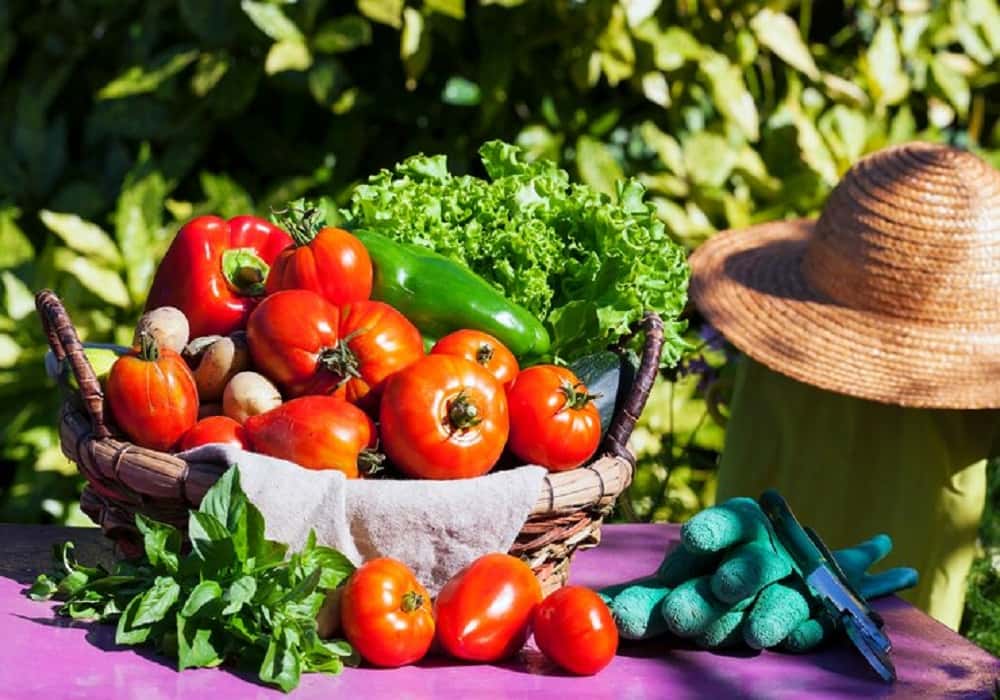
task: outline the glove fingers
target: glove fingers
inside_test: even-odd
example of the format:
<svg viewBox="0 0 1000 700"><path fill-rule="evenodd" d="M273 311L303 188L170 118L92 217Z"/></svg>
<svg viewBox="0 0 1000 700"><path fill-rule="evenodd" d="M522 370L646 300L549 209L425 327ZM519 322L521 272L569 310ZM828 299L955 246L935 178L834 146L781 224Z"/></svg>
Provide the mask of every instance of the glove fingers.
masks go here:
<svg viewBox="0 0 1000 700"><path fill-rule="evenodd" d="M858 587L858 592L867 600L887 595L916 585L918 580L918 573L915 569L907 567L897 567L875 575L864 575Z"/></svg>
<svg viewBox="0 0 1000 700"><path fill-rule="evenodd" d="M818 618L811 618L800 624L787 636L782 644L782 648L793 653L802 653L807 652L817 647L833 633L833 625L826 616Z"/></svg>
<svg viewBox="0 0 1000 700"><path fill-rule="evenodd" d="M790 564L785 558L779 555L768 545L762 543L754 542L736 549L726 557L711 579L711 591L721 602L732 604L753 597L765 587L788 576L792 571Z"/></svg>
<svg viewBox="0 0 1000 700"><path fill-rule="evenodd" d="M771 648L777 645L809 618L809 602L797 589L777 583L767 587L760 593L749 614L743 630L743 638L749 646L755 649Z"/></svg>
<svg viewBox="0 0 1000 700"><path fill-rule="evenodd" d="M694 516L682 526L681 532L682 544L693 552L718 552L732 545L767 538L767 531L763 515L755 500L747 498L733 498L719 505L704 510Z"/></svg>
<svg viewBox="0 0 1000 700"><path fill-rule="evenodd" d="M661 604L670 591L658 577L652 576L625 584L609 602L609 609L621 636L626 639L638 640L650 638L666 632L668 627L661 613Z"/></svg>
<svg viewBox="0 0 1000 700"><path fill-rule="evenodd" d="M720 558L719 554L690 551L681 543L670 551L657 570L657 574L664 585L673 588L692 578L706 574L715 569Z"/></svg>
<svg viewBox="0 0 1000 700"><path fill-rule="evenodd" d="M733 608L722 603L712 595L709 577L699 577L685 582L673 590L664 598L661 608L661 614L669 630L676 635L683 638L697 638L713 623Z"/></svg>
<svg viewBox="0 0 1000 700"><path fill-rule="evenodd" d="M745 613L741 611L732 611L724 614L707 626L703 632L697 637L696 642L701 647L712 649L719 649L732 647L738 645L742 639L743 624L745 619Z"/></svg>
<svg viewBox="0 0 1000 700"><path fill-rule="evenodd" d="M834 553L834 558L849 577L859 576L873 564L884 558L892 550L892 540L888 535L881 534L852 547L840 550Z"/></svg>

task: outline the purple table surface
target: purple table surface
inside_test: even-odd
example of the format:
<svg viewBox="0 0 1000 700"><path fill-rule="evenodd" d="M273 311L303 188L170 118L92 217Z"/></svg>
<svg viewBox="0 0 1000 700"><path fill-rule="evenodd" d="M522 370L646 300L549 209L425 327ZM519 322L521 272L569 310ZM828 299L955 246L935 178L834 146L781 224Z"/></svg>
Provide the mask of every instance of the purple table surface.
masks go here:
<svg viewBox="0 0 1000 700"><path fill-rule="evenodd" d="M732 697L762 698L933 697L989 698L1000 671L1000 660L980 649L894 596L877 603L895 647L894 660L900 680L894 685L881 684L845 643L803 657L771 652L713 653L664 641L624 642L612 663L598 675L588 678L569 677L555 670L530 643L515 660L499 665L464 665L440 658L427 659L418 666L392 670L347 669L339 676L307 675L293 694L295 698L388 697L409 700L437 697L470 698L613 698L627 700ZM279 698L282 694L222 669L175 671L170 661L145 652L114 646L114 627L54 618L49 604L32 602L23 595L25 584L48 560L51 540L91 541L91 552L101 550L93 531L46 528L47 538L38 536L39 528L0 527L0 637L4 649L0 672L0 699L100 697L104 700L135 698L146 700L210 698ZM646 574L656 567L669 543L676 541L677 527L662 525L606 526L602 546L579 554L573 565L572 582L594 588ZM79 558L89 564L87 549L78 546Z"/></svg>

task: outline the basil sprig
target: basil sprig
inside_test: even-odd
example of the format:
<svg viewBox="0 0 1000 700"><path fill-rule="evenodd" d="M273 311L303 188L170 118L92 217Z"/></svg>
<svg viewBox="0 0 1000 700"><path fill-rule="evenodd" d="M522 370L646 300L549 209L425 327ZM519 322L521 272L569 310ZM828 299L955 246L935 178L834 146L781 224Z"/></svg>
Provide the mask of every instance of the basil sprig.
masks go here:
<svg viewBox="0 0 1000 700"><path fill-rule="evenodd" d="M180 530L137 514L136 523L144 539L144 556L138 560L118 562L112 573L100 566L88 567L76 562L71 541L55 547L53 572L39 575L27 594L35 600L63 600L56 613L73 618L117 622L115 642L122 645L148 645L177 660L178 669L218 666L226 661L257 673L260 680L288 692L298 685L302 672L340 673L344 664L355 665L359 659L347 642L321 640L317 632L317 615L329 590L338 587L355 569L349 560L334 549L317 545L312 531L303 549L289 556L285 545L265 539L263 517L240 488L238 471L234 466L207 492L198 510L190 513L188 524L191 552L182 555Z"/></svg>

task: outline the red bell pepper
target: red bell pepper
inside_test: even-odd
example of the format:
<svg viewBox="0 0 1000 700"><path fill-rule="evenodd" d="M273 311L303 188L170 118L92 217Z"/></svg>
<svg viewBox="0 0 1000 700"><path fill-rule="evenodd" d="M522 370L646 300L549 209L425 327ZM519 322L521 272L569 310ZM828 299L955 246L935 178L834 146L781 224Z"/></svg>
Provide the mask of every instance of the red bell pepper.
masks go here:
<svg viewBox="0 0 1000 700"><path fill-rule="evenodd" d="M146 304L146 310L172 305L182 311L188 319L192 338L215 334L225 335L245 327L249 314L265 294L265 282L271 265L282 250L293 243L289 235L267 221L253 216L237 216L227 221L215 216L200 216L186 223L178 232L157 271Z"/></svg>

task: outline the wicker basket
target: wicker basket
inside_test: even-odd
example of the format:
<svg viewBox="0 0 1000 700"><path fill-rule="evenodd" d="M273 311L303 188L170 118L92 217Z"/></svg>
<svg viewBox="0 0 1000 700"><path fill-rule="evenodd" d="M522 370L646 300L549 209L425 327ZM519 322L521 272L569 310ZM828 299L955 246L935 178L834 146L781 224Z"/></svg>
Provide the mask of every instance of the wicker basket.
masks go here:
<svg viewBox="0 0 1000 700"><path fill-rule="evenodd" d="M139 447L117 437L105 417L102 389L67 312L56 294L45 289L36 295L36 304L52 350L59 361L67 360L81 390L66 400L60 415L60 437L63 453L76 464L88 482L81 496L81 508L116 544L121 556L133 556L141 552L141 540L134 524L135 512L185 529L189 509L196 508L207 490L227 468L225 464L188 461L175 455ZM635 461L626 444L648 397L658 369L663 340L662 320L652 312L646 314L638 328L645 336L641 360L631 390L614 418L598 456L582 468L548 475L534 507L510 551L530 564L547 593L565 584L574 551L598 545L601 522L631 480Z"/></svg>

